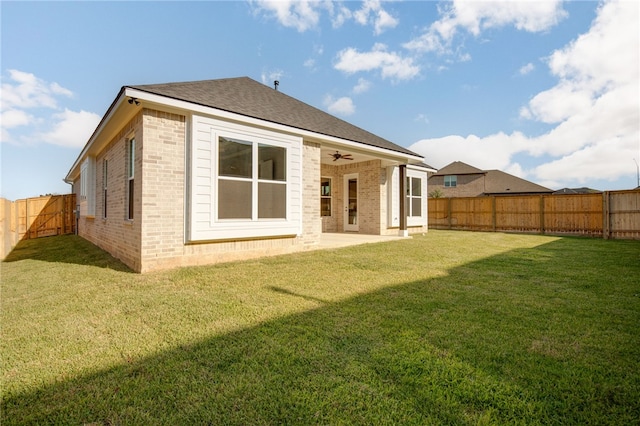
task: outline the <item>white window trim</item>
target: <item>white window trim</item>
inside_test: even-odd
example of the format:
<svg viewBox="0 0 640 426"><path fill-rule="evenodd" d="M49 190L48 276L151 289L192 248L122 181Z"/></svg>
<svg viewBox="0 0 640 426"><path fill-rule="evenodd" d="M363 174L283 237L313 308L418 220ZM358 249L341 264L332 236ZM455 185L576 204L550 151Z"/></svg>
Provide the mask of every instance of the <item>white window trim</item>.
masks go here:
<svg viewBox="0 0 640 426"><path fill-rule="evenodd" d="M302 235L302 138L202 116L192 115L192 130L189 143L190 149L189 179L187 225L187 242L246 239L257 238ZM264 144L286 148L286 182L287 190L286 219L257 219L257 191L252 192L252 206L254 213L252 219L217 219L218 209L217 202L218 168L218 137L224 137L249 141L255 144ZM273 182L264 180L256 180L256 182Z"/></svg>
<svg viewBox="0 0 640 426"><path fill-rule="evenodd" d="M388 190L387 194L388 200L388 228L399 227L400 221L400 209L399 205L400 195L399 166L391 166L387 168ZM406 171L406 177L413 177L420 178L422 183L421 194L422 201L421 216L407 216L407 227L427 226L427 194L427 173L424 168L408 165ZM404 195L402 200L406 200L406 195Z"/></svg>
<svg viewBox="0 0 640 426"><path fill-rule="evenodd" d="M85 159L81 165L80 188L80 215L83 216L93 217L95 213L96 196L95 198L96 186L95 157L90 156Z"/></svg>
<svg viewBox="0 0 640 426"><path fill-rule="evenodd" d="M421 216L407 216L407 227L418 226L427 226L427 175L426 171L418 169L407 167L406 176L408 177L421 179ZM406 200L406 194L405 197Z"/></svg>

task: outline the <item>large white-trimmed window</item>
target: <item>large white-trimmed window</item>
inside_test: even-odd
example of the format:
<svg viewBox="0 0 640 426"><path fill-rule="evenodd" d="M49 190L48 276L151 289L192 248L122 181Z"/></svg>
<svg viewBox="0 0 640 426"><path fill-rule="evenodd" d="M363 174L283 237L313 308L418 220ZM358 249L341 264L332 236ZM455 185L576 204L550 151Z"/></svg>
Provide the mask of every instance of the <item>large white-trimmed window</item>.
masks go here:
<svg viewBox="0 0 640 426"><path fill-rule="evenodd" d="M320 208L321 212L321 216L332 216L332 179L327 177L321 177L320 193L321 197L321 204Z"/></svg>
<svg viewBox="0 0 640 426"><path fill-rule="evenodd" d="M135 186L135 139L133 137L127 140L127 173L126 177L127 191L127 208L126 210L127 214L126 218L129 220L133 220L134 216L135 192L134 190Z"/></svg>
<svg viewBox="0 0 640 426"><path fill-rule="evenodd" d="M286 219L287 195L286 163L287 151L285 147L227 137L219 135L218 140L217 205L217 220L250 220L273 219Z"/></svg>
<svg viewBox="0 0 640 426"><path fill-rule="evenodd" d="M456 187L457 185L457 175L445 175L444 178L444 186L447 187Z"/></svg>
<svg viewBox="0 0 640 426"><path fill-rule="evenodd" d="M189 193L189 204L186 241L228 240L300 235L302 231L302 138L277 132L195 115L192 118L192 128L190 144L190 163L188 169Z"/></svg>

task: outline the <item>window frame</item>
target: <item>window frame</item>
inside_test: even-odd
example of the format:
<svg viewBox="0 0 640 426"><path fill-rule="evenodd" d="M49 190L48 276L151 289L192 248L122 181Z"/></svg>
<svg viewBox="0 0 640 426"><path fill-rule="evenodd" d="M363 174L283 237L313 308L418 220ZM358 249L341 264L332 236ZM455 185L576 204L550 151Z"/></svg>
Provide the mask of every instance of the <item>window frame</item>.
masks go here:
<svg viewBox="0 0 640 426"><path fill-rule="evenodd" d="M103 219L107 219L108 215L107 200L108 202L108 159L104 158L103 161L102 189L103 191L102 197L103 207Z"/></svg>
<svg viewBox="0 0 640 426"><path fill-rule="evenodd" d="M287 162L287 147L275 141L251 140L242 139L237 137L231 137L219 133L216 139L215 150L217 154L216 171L214 175L216 192L218 198L221 194L220 187L221 182L228 182L249 183L251 187L250 213L249 217L232 217L220 218L220 211L221 204L219 197L214 213L214 217L217 222L233 221L231 222L244 221L287 220L287 214L288 195L287 186L286 172ZM249 176L234 176L221 174L221 169L220 146L221 139L225 139L229 141L251 145L251 163ZM284 217L261 217L261 206L260 202L261 192L260 188L261 184L273 184L285 187L284 210ZM260 147L272 147L284 149L285 179L267 179L261 176L260 169L261 165L260 158Z"/></svg>
<svg viewBox="0 0 640 426"><path fill-rule="evenodd" d="M321 200L320 205L320 217L332 217L333 213L332 208L333 208L332 195L333 182L331 177L321 176L320 187L320 196ZM327 180L329 185L328 186L329 188L328 195L323 193L323 180ZM322 200L328 200L329 209L328 210L328 214L325 214L325 210L322 209L323 205Z"/></svg>
<svg viewBox="0 0 640 426"><path fill-rule="evenodd" d="M444 187L450 188L457 187L457 175L445 175L444 178Z"/></svg>
<svg viewBox="0 0 640 426"><path fill-rule="evenodd" d="M423 213L424 208L423 203L424 198L423 195L423 178L411 175L407 175L406 178L406 199L405 197L407 218L413 218L417 217L420 218L424 216ZM416 215L413 213L414 207L413 200L420 200L420 214ZM416 195L415 196L414 191L413 180L419 180L420 194Z"/></svg>
<svg viewBox="0 0 640 426"><path fill-rule="evenodd" d="M127 152L126 159L127 163L126 184L127 203L126 210L126 220L132 221L134 219L135 209L135 157L136 143L135 136L130 136L127 140Z"/></svg>

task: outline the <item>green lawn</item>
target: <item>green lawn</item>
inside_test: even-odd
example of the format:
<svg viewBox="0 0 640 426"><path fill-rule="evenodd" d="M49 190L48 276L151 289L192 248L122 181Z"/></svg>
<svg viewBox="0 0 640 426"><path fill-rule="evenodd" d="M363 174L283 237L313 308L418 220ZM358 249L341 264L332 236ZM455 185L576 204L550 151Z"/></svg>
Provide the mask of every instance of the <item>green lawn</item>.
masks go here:
<svg viewBox="0 0 640 426"><path fill-rule="evenodd" d="M241 424L377 424L638 424L640 417L640 242L507 234L434 231L412 239L139 275L78 237L64 236L21 242L1 266L2 425L19 424Z"/></svg>

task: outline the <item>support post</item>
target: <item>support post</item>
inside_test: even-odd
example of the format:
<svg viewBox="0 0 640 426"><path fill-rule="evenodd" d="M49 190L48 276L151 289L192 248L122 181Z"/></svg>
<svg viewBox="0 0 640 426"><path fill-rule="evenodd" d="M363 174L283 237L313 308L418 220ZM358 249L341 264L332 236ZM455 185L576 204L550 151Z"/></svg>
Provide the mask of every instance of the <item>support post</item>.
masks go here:
<svg viewBox="0 0 640 426"><path fill-rule="evenodd" d="M399 235L401 236L408 237L407 221L406 200L406 165L399 165L399 187L400 203L399 207L400 213L400 226Z"/></svg>

